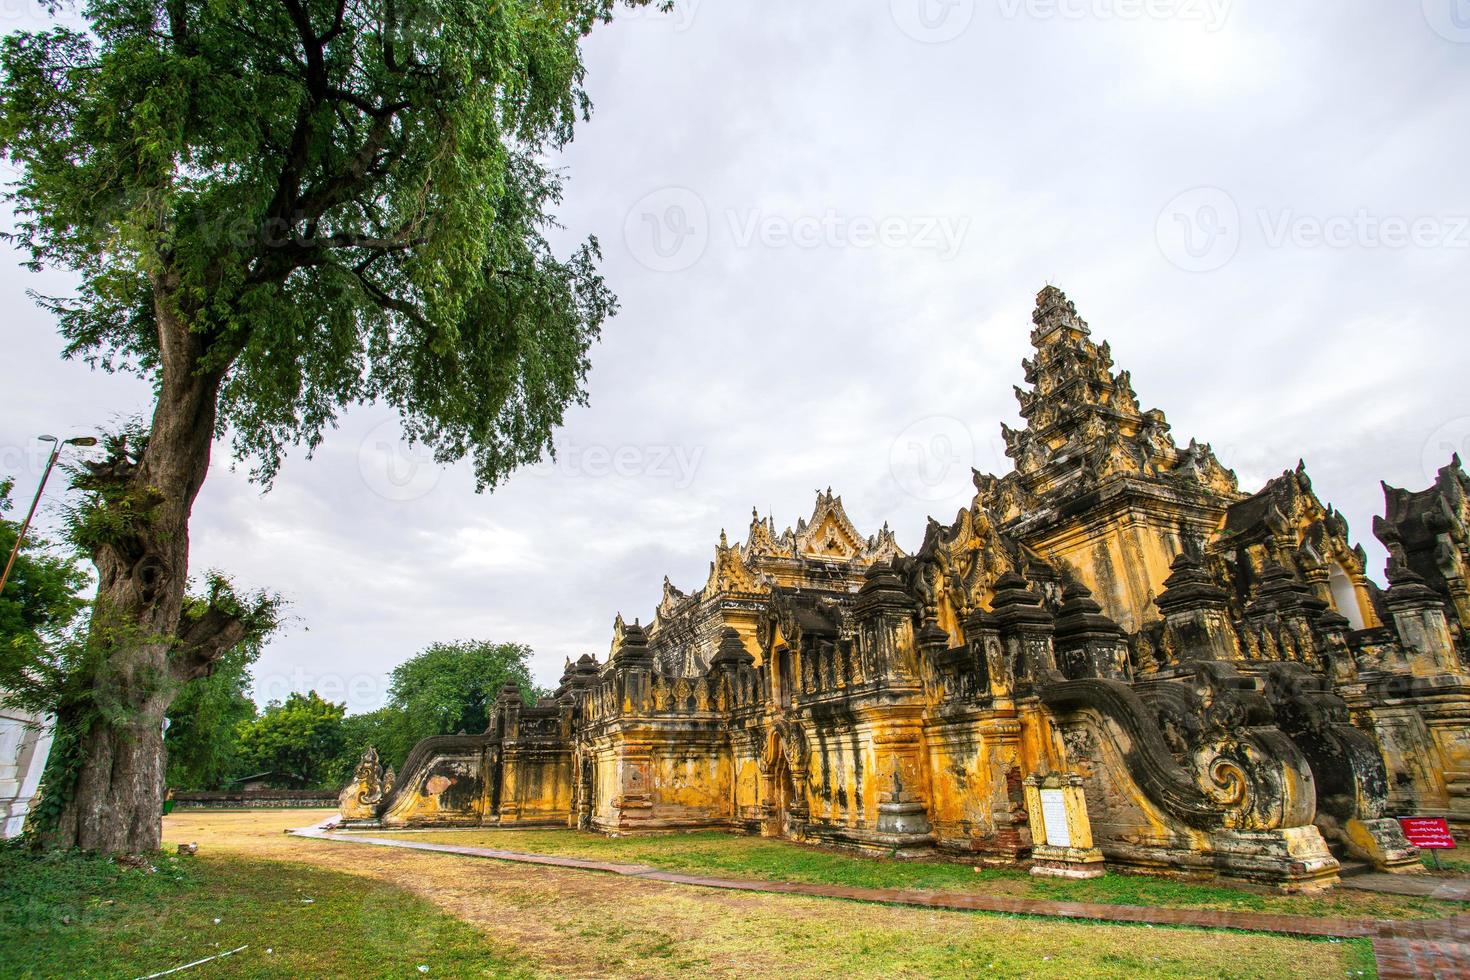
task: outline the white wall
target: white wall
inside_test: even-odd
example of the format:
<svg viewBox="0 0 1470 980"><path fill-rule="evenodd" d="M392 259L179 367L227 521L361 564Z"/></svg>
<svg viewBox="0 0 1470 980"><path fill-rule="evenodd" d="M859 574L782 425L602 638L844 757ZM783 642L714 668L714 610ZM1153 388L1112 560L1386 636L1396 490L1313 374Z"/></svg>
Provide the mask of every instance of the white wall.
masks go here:
<svg viewBox="0 0 1470 980"><path fill-rule="evenodd" d="M27 811L38 786L52 742L51 728L43 723L41 717L10 708L0 708L0 837L10 837L21 833Z"/></svg>

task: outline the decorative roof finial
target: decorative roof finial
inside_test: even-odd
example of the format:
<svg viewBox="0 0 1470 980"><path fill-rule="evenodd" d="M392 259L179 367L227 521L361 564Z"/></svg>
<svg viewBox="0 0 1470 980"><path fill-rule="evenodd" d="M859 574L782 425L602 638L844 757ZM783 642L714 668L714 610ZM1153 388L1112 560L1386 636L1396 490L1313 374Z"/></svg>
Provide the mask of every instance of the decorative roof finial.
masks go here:
<svg viewBox="0 0 1470 980"><path fill-rule="evenodd" d="M1084 336L1091 335L1086 323L1077 314L1075 306L1059 288L1048 284L1038 293L1032 318L1036 328L1031 336L1033 344L1039 346L1043 339L1064 328L1075 330Z"/></svg>

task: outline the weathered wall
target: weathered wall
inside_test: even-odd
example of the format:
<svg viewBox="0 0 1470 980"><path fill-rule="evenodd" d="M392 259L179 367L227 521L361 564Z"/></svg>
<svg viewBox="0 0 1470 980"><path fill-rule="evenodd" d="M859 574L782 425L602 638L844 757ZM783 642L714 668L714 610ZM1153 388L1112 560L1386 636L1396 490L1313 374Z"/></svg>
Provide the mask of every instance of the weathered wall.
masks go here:
<svg viewBox="0 0 1470 980"><path fill-rule="evenodd" d="M486 809L489 740L484 737L447 736L423 741L413 750L405 764L403 774L380 815L382 826L399 826L477 825L482 822Z"/></svg>

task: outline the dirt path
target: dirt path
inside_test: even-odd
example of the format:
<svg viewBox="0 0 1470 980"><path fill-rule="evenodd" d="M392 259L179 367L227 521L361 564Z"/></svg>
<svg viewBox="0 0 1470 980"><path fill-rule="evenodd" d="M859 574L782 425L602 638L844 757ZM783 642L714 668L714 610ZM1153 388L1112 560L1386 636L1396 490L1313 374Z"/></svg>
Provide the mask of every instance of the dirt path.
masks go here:
<svg viewBox="0 0 1470 980"><path fill-rule="evenodd" d="M398 884L427 898L450 913L523 950L542 970L573 976L707 976L786 977L793 975L862 977L972 975L994 969L1003 974L1074 976L1083 972L1107 976L1168 975L1341 977L1347 965L1342 944L1243 934L1098 925L890 907L802 897L729 892L599 874L416 851L349 846L288 836L283 831L316 822L329 814L301 810L205 813L178 811L164 821L167 842L198 841L202 853L232 853L308 864Z"/></svg>

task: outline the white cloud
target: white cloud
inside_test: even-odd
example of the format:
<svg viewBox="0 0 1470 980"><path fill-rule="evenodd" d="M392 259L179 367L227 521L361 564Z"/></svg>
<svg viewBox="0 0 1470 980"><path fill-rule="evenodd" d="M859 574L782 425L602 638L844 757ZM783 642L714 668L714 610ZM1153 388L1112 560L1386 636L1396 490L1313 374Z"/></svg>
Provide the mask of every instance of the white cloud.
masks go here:
<svg viewBox="0 0 1470 980"><path fill-rule="evenodd" d="M902 31L890 3L699 1L676 21L623 16L586 46L595 113L566 154L565 246L596 233L623 310L593 353L590 407L569 412L562 463L519 474L496 494L476 496L464 465L418 477L392 447L390 413L376 407L350 411L314 461L294 456L266 496L218 461L196 509L193 562L290 595L297 623L261 660L262 689L319 684L365 708L381 700L385 671L431 641L471 636L531 643L539 681L554 684L565 656L605 652L613 613L649 617L664 573L686 590L702 584L720 528L742 538L754 504L783 526L809 514L815 487L834 487L865 534L887 519L906 548L919 544L927 514L949 520L968 495L929 500L905 490L889 468L893 445L916 421L942 415L966 427L981 469L1003 469L997 425L1018 420L1010 386L1021 382L1033 294L1049 280L1066 289L1133 379L1143 403L1166 410L1178 436L1207 440L1252 484L1306 459L1320 495L1341 507L1377 564L1383 559L1367 530L1381 503L1378 479L1418 487L1455 421L1469 418L1466 251L1449 248L1328 248L1268 242L1256 214L1447 216L1470 209L1469 135L1459 122L1470 63L1410 5L1354 0L1330 15L1261 0L1235 0L1218 31L1183 22L1002 16L1002 4L977 0L970 23L945 43L923 44ZM147 409L146 387L58 361L59 339L23 290L64 291L65 279L11 268L0 270L6 310L0 457L25 494L36 476L31 436ZM968 222L953 256L922 248L739 243L724 215L757 212L789 227L833 213L843 222L939 216ZM1154 236L1161 209L1184 190L1204 186L1225 190L1243 215L1238 251L1223 267L1201 274L1171 265ZM624 238L630 207L668 186L692 190L712 217L704 253L677 273L647 268Z"/></svg>

